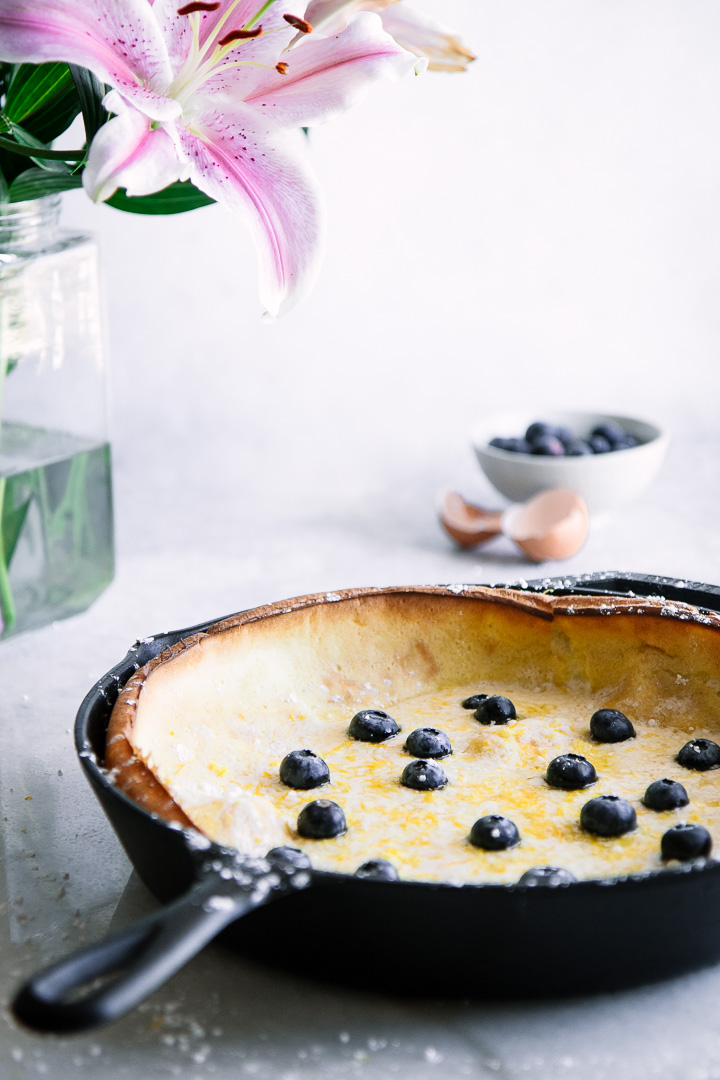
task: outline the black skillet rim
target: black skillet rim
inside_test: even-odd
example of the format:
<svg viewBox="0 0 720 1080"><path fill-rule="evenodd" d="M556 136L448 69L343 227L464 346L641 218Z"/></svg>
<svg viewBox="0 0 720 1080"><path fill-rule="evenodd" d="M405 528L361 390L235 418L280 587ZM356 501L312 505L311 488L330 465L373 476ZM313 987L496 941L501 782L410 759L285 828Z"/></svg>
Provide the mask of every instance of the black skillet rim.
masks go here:
<svg viewBox="0 0 720 1080"><path fill-rule="evenodd" d="M689 580L619 571L608 571L489 584L473 583L434 586L460 595L466 588L511 588L518 591L559 595L576 594L603 597L619 596L643 599L658 599L692 604L701 614L720 613L720 587ZM88 723L99 698L108 710L107 720L120 691L139 668L176 642L199 633L231 616L208 620L185 629L156 634L136 641L124 658L100 678L83 699L75 719L74 734L76 752L92 786L97 783L112 797L174 834L182 833L189 848L193 846L193 833L167 821L142 807L118 789L98 760L87 733ZM709 858L669 867L609 878L576 880L541 892L552 892L558 889L589 890L671 880L685 874L720 874L720 859ZM400 879L391 883L395 886L457 891L531 892L533 887L517 883L461 883L417 881ZM358 880L353 875L335 871L322 871L311 868L313 877L351 882ZM411 593L422 585L395 586L391 591ZM223 850L210 840L206 852Z"/></svg>

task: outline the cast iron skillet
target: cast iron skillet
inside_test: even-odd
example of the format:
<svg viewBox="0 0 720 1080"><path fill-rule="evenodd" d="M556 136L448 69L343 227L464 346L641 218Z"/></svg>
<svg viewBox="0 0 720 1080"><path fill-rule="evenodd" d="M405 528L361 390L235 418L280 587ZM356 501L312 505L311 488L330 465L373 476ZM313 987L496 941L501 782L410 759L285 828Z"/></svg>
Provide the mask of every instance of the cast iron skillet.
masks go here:
<svg viewBox="0 0 720 1080"><path fill-rule="evenodd" d="M86 775L140 878L165 906L117 934L76 953L31 978L17 993L12 1007L18 1020L39 1031L82 1031L119 1018L154 991L222 930L224 942L248 954L310 975L394 992L483 997L543 996L614 989L691 970L720 960L720 864L716 862L608 881L585 881L549 889L494 884L457 886L408 881L386 882L362 880L345 874L313 871L293 862L286 849L265 859L251 859L171 826L137 806L114 787L102 769L107 722L120 689L137 669L168 647L211 623L140 641L88 694L77 713L75 743ZM612 573L540 580L511 587L564 594L659 596L720 612L720 588L661 578Z"/></svg>

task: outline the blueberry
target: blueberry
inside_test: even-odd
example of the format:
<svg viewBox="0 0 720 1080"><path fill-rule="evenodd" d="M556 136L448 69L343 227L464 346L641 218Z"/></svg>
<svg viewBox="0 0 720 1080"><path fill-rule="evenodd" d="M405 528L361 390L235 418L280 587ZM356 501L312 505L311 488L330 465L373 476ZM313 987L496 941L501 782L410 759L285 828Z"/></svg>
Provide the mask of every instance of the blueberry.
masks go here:
<svg viewBox="0 0 720 1080"><path fill-rule="evenodd" d="M531 447L525 438L510 438L508 441L507 451L515 453L523 453L527 454L531 453Z"/></svg>
<svg viewBox="0 0 720 1080"><path fill-rule="evenodd" d="M421 758L442 758L452 753L452 748L448 736L435 727L418 728L409 734L404 747L413 756Z"/></svg>
<svg viewBox="0 0 720 1080"><path fill-rule="evenodd" d="M666 831L661 840L661 851L663 859L675 859L685 861L709 855L712 847L712 839L707 829L702 826L688 823L676 825Z"/></svg>
<svg viewBox="0 0 720 1080"><path fill-rule="evenodd" d="M494 695L481 702L474 714L474 718L484 725L500 725L505 724L510 720L516 718L516 709L511 700L502 696Z"/></svg>
<svg viewBox="0 0 720 1080"><path fill-rule="evenodd" d="M581 813L580 823L585 830L599 836L619 836L633 830L637 823L636 812L629 802L617 796L611 795L604 795L592 799L583 806Z"/></svg>
<svg viewBox="0 0 720 1080"><path fill-rule="evenodd" d="M548 764L546 772L546 781L550 786L566 790L573 790L585 788L596 782L597 776L595 768L583 755L569 753L555 758Z"/></svg>
<svg viewBox="0 0 720 1080"><path fill-rule="evenodd" d="M634 436L628 433L626 433L622 440L616 440L613 444L613 450L616 451L616 450L633 448L639 445L639 440Z"/></svg>
<svg viewBox="0 0 720 1080"><path fill-rule="evenodd" d="M525 439L514 437L495 437L489 441L489 446L509 452L516 453L520 452L525 453L530 453L530 446Z"/></svg>
<svg viewBox="0 0 720 1080"><path fill-rule="evenodd" d="M563 456L566 451L561 441L555 435L546 435L538 438L530 444L530 451L533 455L548 456Z"/></svg>
<svg viewBox="0 0 720 1080"><path fill-rule="evenodd" d="M360 741L376 743L381 742L397 734L401 730L395 720L384 711L370 709L358 712L352 719L348 733L353 738Z"/></svg>
<svg viewBox="0 0 720 1080"><path fill-rule="evenodd" d="M329 800L321 799L306 804L300 812L297 822L297 830L302 837L313 839L323 839L336 837L344 833L347 827L344 813L339 805Z"/></svg>
<svg viewBox="0 0 720 1080"><path fill-rule="evenodd" d="M561 441L564 447L571 443L577 441L577 437L571 429L565 426L559 425L554 427L552 434Z"/></svg>
<svg viewBox="0 0 720 1080"><path fill-rule="evenodd" d="M471 843L476 847L486 850L504 850L516 846L520 841L518 829L512 821L502 815L492 814L478 819L472 827L469 838Z"/></svg>
<svg viewBox="0 0 720 1080"><path fill-rule="evenodd" d="M529 887L552 887L570 884L578 880L571 872L563 868L548 866L532 867L520 877L518 884Z"/></svg>
<svg viewBox="0 0 720 1080"><path fill-rule="evenodd" d="M436 790L444 787L447 782L447 777L443 766L434 761L420 759L410 762L403 771L400 782L405 786L417 790Z"/></svg>
<svg viewBox="0 0 720 1080"><path fill-rule="evenodd" d="M538 439L550 436L556 438L556 426L545 422L533 422L527 429L525 435L525 439L532 444Z"/></svg>
<svg viewBox="0 0 720 1080"><path fill-rule="evenodd" d="M685 788L679 782L665 778L651 783L647 789L643 798L643 803L647 808L657 811L671 810L688 805L689 799Z"/></svg>
<svg viewBox="0 0 720 1080"><path fill-rule="evenodd" d="M285 869L309 869L311 866L311 862L308 856L302 850L289 846L281 846L271 849L268 853L266 857L268 861Z"/></svg>
<svg viewBox="0 0 720 1080"><path fill-rule="evenodd" d="M583 456L592 455L593 451L590 445L586 441L579 439L575 439L565 443L565 452L566 456Z"/></svg>
<svg viewBox="0 0 720 1080"><path fill-rule="evenodd" d="M284 757L280 765L279 774L281 782L291 788L306 790L312 789L329 782L330 778L329 768L323 759L310 750L305 749L293 751Z"/></svg>
<svg viewBox="0 0 720 1080"><path fill-rule="evenodd" d="M461 704L464 709L477 709L481 704L481 703L487 699L489 695L482 693L478 693L467 698L462 701Z"/></svg>
<svg viewBox="0 0 720 1080"><path fill-rule="evenodd" d="M676 759L681 766L698 771L706 771L720 767L720 745L708 739L698 738L686 743L679 752Z"/></svg>
<svg viewBox="0 0 720 1080"><path fill-rule="evenodd" d="M596 454L609 453L612 449L612 445L606 438L600 435L592 435L588 441L593 453Z"/></svg>
<svg viewBox="0 0 720 1080"><path fill-rule="evenodd" d="M590 733L596 741L606 743L617 743L635 737L636 733L632 723L625 714L615 709L604 708L596 711L592 716L590 722Z"/></svg>
<svg viewBox="0 0 720 1080"><path fill-rule="evenodd" d="M627 433L620 423L613 420L609 420L595 426L591 432L591 437L599 437L605 439L613 449L616 443L624 441L627 437Z"/></svg>
<svg viewBox="0 0 720 1080"><path fill-rule="evenodd" d="M395 881L399 878L398 872L393 865L389 861L382 859L373 859L362 864L355 872L354 876L358 878L370 880Z"/></svg>

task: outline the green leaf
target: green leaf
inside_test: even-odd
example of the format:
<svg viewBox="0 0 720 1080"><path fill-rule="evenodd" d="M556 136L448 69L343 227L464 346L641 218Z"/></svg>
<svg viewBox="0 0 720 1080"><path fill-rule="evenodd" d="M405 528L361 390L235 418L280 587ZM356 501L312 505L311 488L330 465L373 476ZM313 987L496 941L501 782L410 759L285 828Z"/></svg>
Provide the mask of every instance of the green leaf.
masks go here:
<svg viewBox="0 0 720 1080"><path fill-rule="evenodd" d="M14 477L7 477L2 504L2 513L0 517L0 543L5 566L9 568L28 510L32 500L32 496L28 497L24 503L17 507L14 506Z"/></svg>
<svg viewBox="0 0 720 1080"><path fill-rule="evenodd" d="M211 205L215 201L194 187L190 181L177 181L163 190L147 196L131 197L122 189L118 190L106 203L114 208L127 212L155 215L166 215L186 212L201 207Z"/></svg>
<svg viewBox="0 0 720 1080"><path fill-rule="evenodd" d="M82 187L82 177L80 173L59 173L37 168L32 168L25 171L13 180L8 189L8 196L10 201L15 202L30 200L54 193L75 189Z"/></svg>
<svg viewBox="0 0 720 1080"><path fill-rule="evenodd" d="M108 120L109 116L102 103L108 88L92 73L74 64L69 64L69 70L74 83L79 100L83 116L87 142L89 144L101 126Z"/></svg>
<svg viewBox="0 0 720 1080"><path fill-rule="evenodd" d="M38 65L25 64L17 65L8 88L4 113L11 120L21 125L43 143L49 143L65 131L80 111L80 100L67 63L47 63Z"/></svg>
<svg viewBox="0 0 720 1080"><path fill-rule="evenodd" d="M4 177L0 170L0 203L8 202L9 198L9 191L8 186Z"/></svg>

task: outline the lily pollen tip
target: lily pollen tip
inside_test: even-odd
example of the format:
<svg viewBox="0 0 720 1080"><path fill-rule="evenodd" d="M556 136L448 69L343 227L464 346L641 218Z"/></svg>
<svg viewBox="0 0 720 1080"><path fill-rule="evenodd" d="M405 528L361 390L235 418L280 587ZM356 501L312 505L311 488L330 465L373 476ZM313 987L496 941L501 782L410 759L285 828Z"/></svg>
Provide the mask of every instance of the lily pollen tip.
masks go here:
<svg viewBox="0 0 720 1080"><path fill-rule="evenodd" d="M194 2L189 3L177 9L177 14L182 16L191 14L197 12L212 12L220 9L220 0L215 0L215 2L206 2L206 0L194 0Z"/></svg>
<svg viewBox="0 0 720 1080"><path fill-rule="evenodd" d="M262 34L262 26L249 30L235 30L230 32L219 40L218 44L222 46L228 45L235 41L241 41L256 38Z"/></svg>
<svg viewBox="0 0 720 1080"><path fill-rule="evenodd" d="M313 28L311 24L305 20L291 14L284 14L283 17L286 22L301 33L308 34L312 32Z"/></svg>

